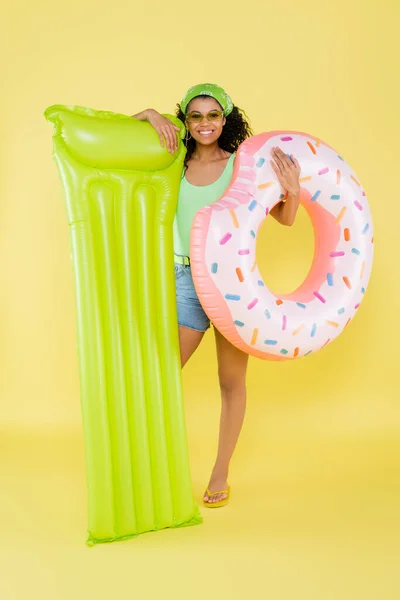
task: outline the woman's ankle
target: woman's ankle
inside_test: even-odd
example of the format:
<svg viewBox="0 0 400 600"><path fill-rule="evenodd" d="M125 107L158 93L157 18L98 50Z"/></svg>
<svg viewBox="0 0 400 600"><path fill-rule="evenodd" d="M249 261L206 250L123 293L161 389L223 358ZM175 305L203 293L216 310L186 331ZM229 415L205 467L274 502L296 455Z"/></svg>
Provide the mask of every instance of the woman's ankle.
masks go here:
<svg viewBox="0 0 400 600"><path fill-rule="evenodd" d="M216 464L213 469L212 472L212 479L219 479L228 480L229 469L224 465L220 465Z"/></svg>

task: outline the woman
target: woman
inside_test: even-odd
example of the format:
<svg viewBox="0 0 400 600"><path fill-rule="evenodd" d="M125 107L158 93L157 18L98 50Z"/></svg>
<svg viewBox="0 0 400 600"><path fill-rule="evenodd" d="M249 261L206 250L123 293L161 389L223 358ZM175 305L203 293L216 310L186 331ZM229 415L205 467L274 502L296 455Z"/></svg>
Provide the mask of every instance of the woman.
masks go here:
<svg viewBox="0 0 400 600"><path fill-rule="evenodd" d="M232 104L231 99L221 87L213 84L199 84L189 89L178 108L176 116L186 124L187 132L184 142L187 148L174 224L175 271L181 363L183 367L198 347L210 323L199 301L192 280L189 254L191 225L196 212L205 205L210 205L221 197L231 179L237 147L252 133L242 110ZM218 372L222 404L217 458L203 500L204 506L212 508L223 506L229 502L230 489L228 478L229 464L243 424L246 404L246 375L248 355L235 347L214 328L218 363ZM294 157L289 158L280 148L274 147L271 152L271 165L285 193L283 200L269 213L283 225L292 225L298 208L300 187L299 183L300 165ZM152 108L132 116L138 119L148 121L158 132L161 144L166 146L169 152L174 153L178 148L177 126Z"/></svg>

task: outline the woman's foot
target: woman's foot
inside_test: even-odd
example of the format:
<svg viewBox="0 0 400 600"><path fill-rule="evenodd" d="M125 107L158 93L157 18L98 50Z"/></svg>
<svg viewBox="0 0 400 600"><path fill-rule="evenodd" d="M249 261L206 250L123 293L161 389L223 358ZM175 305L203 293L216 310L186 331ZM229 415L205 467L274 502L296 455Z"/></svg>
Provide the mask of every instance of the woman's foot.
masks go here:
<svg viewBox="0 0 400 600"><path fill-rule="evenodd" d="M223 490L228 490L228 483L226 477L214 477L212 476L208 485L208 489L211 493ZM217 494L209 497L206 491L203 497L205 502L209 503L213 503L221 501L226 498L227 498L228 494L226 493Z"/></svg>

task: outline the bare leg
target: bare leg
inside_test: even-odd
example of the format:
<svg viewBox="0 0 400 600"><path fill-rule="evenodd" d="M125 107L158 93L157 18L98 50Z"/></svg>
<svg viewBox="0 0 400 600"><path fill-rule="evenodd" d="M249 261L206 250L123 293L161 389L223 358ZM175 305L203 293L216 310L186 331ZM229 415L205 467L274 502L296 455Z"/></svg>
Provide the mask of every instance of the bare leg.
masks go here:
<svg viewBox="0 0 400 600"><path fill-rule="evenodd" d="M218 370L222 404L221 411L218 452L216 460L208 486L211 492L227 489L229 466L244 420L246 405L246 387L245 383L248 360L249 356L234 346L214 328L216 343L218 363ZM203 500L211 502L217 502L225 498L228 494L220 494L209 498L206 493Z"/></svg>
<svg viewBox="0 0 400 600"><path fill-rule="evenodd" d="M200 343L204 336L204 332L197 331L180 325L178 325L179 333L180 354L181 360L181 367L183 368L198 347Z"/></svg>

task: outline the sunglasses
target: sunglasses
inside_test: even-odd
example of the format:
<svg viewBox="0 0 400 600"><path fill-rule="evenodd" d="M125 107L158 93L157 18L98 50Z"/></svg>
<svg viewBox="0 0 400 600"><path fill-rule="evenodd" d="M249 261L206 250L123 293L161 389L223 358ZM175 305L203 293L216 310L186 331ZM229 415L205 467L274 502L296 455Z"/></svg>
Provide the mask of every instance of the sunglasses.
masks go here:
<svg viewBox="0 0 400 600"><path fill-rule="evenodd" d="M219 110L213 110L204 115L201 113L196 111L192 111L186 115L187 122L192 123L201 123L204 117L209 122L215 122L223 119L223 111Z"/></svg>

